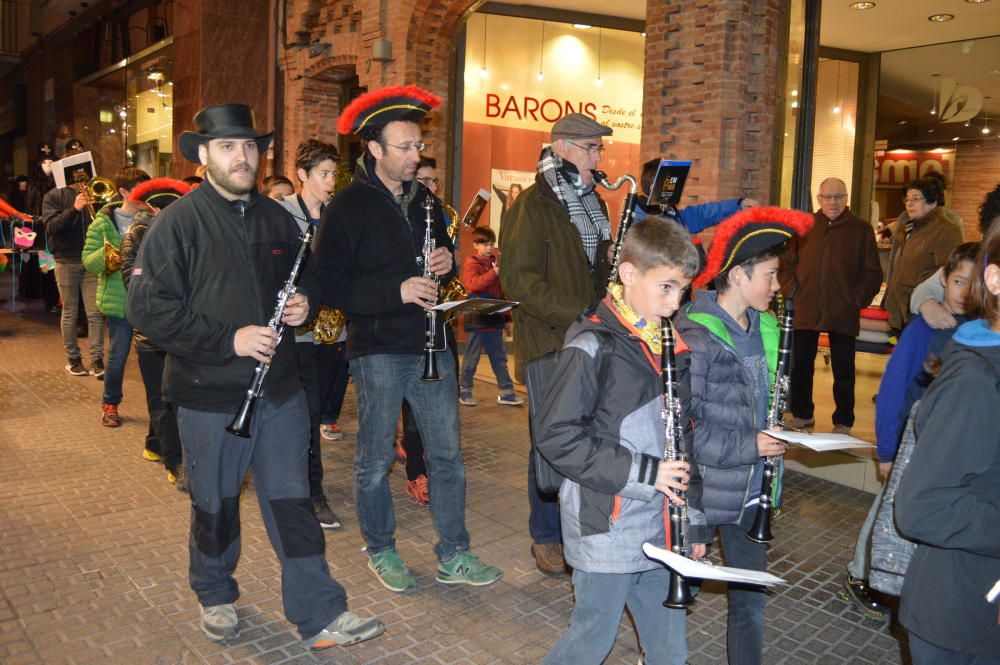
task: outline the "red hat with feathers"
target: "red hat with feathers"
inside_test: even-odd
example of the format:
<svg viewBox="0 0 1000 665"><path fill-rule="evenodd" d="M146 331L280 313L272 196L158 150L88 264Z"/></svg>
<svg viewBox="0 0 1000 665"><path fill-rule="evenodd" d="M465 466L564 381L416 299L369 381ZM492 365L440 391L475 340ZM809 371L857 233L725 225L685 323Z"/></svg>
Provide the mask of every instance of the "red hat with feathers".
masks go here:
<svg viewBox="0 0 1000 665"><path fill-rule="evenodd" d="M165 177L144 181L132 189L129 196L129 200L134 203L145 203L158 209L162 209L175 200L188 193L191 189L190 185L180 180Z"/></svg>
<svg viewBox="0 0 1000 665"><path fill-rule="evenodd" d="M441 105L441 98L416 86L391 86L362 95L350 103L340 116L337 123L337 131L342 134L355 134L363 137L367 134L372 135L380 128L393 121L400 120L422 121L425 114Z"/></svg>
<svg viewBox="0 0 1000 665"><path fill-rule="evenodd" d="M692 288L703 288L719 275L767 250L785 243L795 235L804 236L814 224L814 215L800 211L770 206L748 208L729 217L718 225L708 253L706 267L692 282Z"/></svg>

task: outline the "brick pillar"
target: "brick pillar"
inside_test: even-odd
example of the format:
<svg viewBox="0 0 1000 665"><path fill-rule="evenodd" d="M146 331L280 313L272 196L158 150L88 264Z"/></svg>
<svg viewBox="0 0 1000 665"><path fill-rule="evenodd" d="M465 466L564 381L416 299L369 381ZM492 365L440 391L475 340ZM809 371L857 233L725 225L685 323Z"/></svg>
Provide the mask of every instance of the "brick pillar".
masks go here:
<svg viewBox="0 0 1000 665"><path fill-rule="evenodd" d="M182 158L177 147L177 139L182 131L193 129L192 118L197 111L206 105L224 103L245 103L254 108L258 126L263 132L272 128L264 125L271 115L265 107L267 103L268 32L272 23L268 0L244 0L240 2L222 3L211 0L187 0L184 11L175 11L174 66L173 74L174 86L174 149L173 176L182 177L194 174L196 166Z"/></svg>
<svg viewBox="0 0 1000 665"><path fill-rule="evenodd" d="M683 199L684 205L747 195L766 200L769 189L772 137L774 132L779 43L778 25L783 0L649 0L647 4L647 28L641 153L643 161L658 156L694 161Z"/></svg>

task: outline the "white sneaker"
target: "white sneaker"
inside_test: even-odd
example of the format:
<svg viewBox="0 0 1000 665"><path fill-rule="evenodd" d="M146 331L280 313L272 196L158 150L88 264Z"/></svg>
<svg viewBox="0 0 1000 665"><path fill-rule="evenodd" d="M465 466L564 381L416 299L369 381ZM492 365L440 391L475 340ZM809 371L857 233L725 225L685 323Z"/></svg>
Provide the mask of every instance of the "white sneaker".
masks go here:
<svg viewBox="0 0 1000 665"><path fill-rule="evenodd" d="M239 635L238 619L235 606L231 603L201 608L201 629L208 639L217 642L233 639Z"/></svg>
<svg viewBox="0 0 1000 665"><path fill-rule="evenodd" d="M497 401L500 404L516 406L523 405L525 400L514 394L511 395L502 395L498 396Z"/></svg>
<svg viewBox="0 0 1000 665"><path fill-rule="evenodd" d="M469 396L463 396L459 398L459 403L465 406L474 407L478 405L477 401L473 397Z"/></svg>

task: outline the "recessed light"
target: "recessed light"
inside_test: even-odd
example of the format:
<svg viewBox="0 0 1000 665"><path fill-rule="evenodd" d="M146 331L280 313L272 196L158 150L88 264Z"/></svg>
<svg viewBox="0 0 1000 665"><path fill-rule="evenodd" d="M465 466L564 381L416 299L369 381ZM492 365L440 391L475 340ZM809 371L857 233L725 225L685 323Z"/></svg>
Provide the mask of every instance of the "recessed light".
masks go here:
<svg viewBox="0 0 1000 665"><path fill-rule="evenodd" d="M900 125L905 125L907 122L907 120L901 120L897 123Z"/></svg>
<svg viewBox="0 0 1000 665"><path fill-rule="evenodd" d="M984 3L990 1L988 0L964 0L968 3L973 4L979 4Z"/></svg>
<svg viewBox="0 0 1000 665"><path fill-rule="evenodd" d="M866 10L874 8L877 4L874 2L854 2L849 5L849 9L860 10Z"/></svg>
<svg viewBox="0 0 1000 665"><path fill-rule="evenodd" d="M944 13L938 13L928 17L928 20L932 22L946 22L954 19L956 17L952 14Z"/></svg>
<svg viewBox="0 0 1000 665"><path fill-rule="evenodd" d="M574 22L573 27L579 29L589 29L593 26L586 24L579 23L575 23Z"/></svg>
<svg viewBox="0 0 1000 665"><path fill-rule="evenodd" d="M960 140L960 137L954 137L953 136L952 141L956 142Z"/></svg>

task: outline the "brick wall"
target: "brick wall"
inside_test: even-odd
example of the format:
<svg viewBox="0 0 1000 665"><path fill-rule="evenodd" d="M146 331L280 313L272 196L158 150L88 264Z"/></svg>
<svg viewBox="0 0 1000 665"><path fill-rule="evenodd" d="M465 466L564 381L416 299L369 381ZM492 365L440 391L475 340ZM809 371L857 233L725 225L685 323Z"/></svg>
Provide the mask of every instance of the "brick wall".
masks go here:
<svg viewBox="0 0 1000 665"><path fill-rule="evenodd" d="M964 237L968 240L980 239L978 224L978 209L987 193L993 190L1000 181L1000 139L992 137L981 141L960 143L956 149L954 177L950 203L954 211L963 218L964 226Z"/></svg>
<svg viewBox="0 0 1000 665"><path fill-rule="evenodd" d="M647 6L647 38L643 111L644 123L641 153L644 160L657 156L694 160L692 175L685 189L684 204L689 204L746 195L766 199L768 193L775 111L779 18L782 0L670 0L650 0Z"/></svg>

